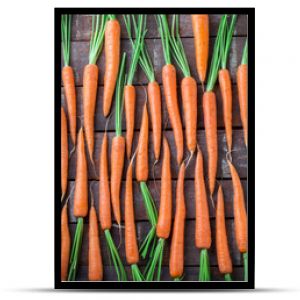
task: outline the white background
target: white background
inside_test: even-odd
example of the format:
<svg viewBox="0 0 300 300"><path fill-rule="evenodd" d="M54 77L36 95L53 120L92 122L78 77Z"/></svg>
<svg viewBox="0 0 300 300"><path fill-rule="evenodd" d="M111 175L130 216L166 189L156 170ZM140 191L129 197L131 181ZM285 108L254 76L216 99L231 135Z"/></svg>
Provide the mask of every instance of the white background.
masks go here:
<svg viewBox="0 0 300 300"><path fill-rule="evenodd" d="M0 157L0 199L1 203L0 230L0 277L1 299L47 299L53 296L63 299L78 299L96 297L111 297L111 295L88 293L87 295L77 292L68 293L53 291L54 279L54 248L53 244L54 228L53 216L54 208L54 158L54 104L54 53L53 49L54 21L54 7L104 6L103 1L31 1L10 1L2 1L0 20L1 41L0 50L0 72L1 76L0 103L0 124L1 128ZM300 54L299 14L298 1L215 1L185 0L181 2L177 1L177 6L218 7L241 6L256 7L256 192L256 292L243 293L231 292L222 293L210 292L205 295L190 293L188 297L210 299L214 298L231 299L254 297L261 297L265 299L300 298L298 291L300 262L299 255L300 251L299 230L300 226L299 171L300 136L299 132L300 108L299 86ZM123 299L135 299L143 296L145 300L162 295L156 294L118 294L113 295ZM141 6L144 1L114 1L105 2L111 6ZM152 0L151 3L145 2L146 6L175 6L175 1ZM177 300L183 297L179 292L170 296Z"/></svg>

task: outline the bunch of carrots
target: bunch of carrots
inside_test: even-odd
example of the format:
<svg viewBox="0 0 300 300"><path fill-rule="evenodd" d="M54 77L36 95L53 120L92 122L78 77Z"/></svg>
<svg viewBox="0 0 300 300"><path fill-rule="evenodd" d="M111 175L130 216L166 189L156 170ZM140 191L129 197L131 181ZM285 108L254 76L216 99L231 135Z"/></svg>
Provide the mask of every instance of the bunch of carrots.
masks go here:
<svg viewBox="0 0 300 300"><path fill-rule="evenodd" d="M104 233L107 248L119 281L127 281L129 276L134 281L160 281L166 244L170 242L169 273L175 282L184 279L186 200L184 186L186 172L195 154L194 181L195 223L195 247L200 250L199 281L211 281L209 253L213 239L216 243L217 259L219 270L225 281L231 281L233 269L226 228L223 187L218 185L216 206L214 198L216 183L218 160L217 108L215 86L218 80L221 92L227 150L226 157L232 179L235 240L244 262L244 280L248 281L248 261L247 216L243 188L232 157L234 147L232 133L232 86L230 73L227 67L237 15L223 15L220 20L210 65L209 62L209 15L191 15L191 26L194 34L195 62L203 93L203 113L208 160L207 165L208 195L206 187L203 155L197 140L198 107L200 102L197 95L197 82L191 73L186 51L180 36L179 15L174 15L169 23L168 15L154 15L161 40L165 65L161 68L162 87L176 148L176 162L178 169L175 198L175 214L172 218L173 205L172 180L172 157L168 139L163 132L161 100L161 88L156 79L155 69L145 41L147 33L147 15L122 15L132 49L128 71L126 67L127 53L121 54L121 24L115 15L93 15L88 63L83 71L83 123L77 132L76 91L74 73L71 64L71 36L72 20L71 15L62 15L61 22L62 48L64 65L62 75L66 106L61 109L61 281L75 281L79 267L84 230L84 219L88 217L88 280L93 281L105 280L100 241L100 234ZM115 123L115 133L111 140L110 161L108 152L111 135L104 131L99 156L95 158L95 131L94 127L99 75L102 71L97 63L103 48L105 53L104 85L102 110L107 126L113 114ZM237 70L237 88L245 143L247 147L247 84L248 44L246 40L240 65ZM136 87L133 83L139 66L145 74L148 82L137 144L134 150L134 139L136 100ZM146 213L151 226L146 236L140 238L135 221L135 194L133 190L133 177L134 171L141 190ZM149 176L149 131L151 127L152 134L154 162L152 166L155 183L155 165L161 160L161 185L158 211L147 183ZM76 152L76 176L74 189L68 193L68 181L69 159ZM73 214L78 220L73 238L70 233L68 221L68 204L71 197L73 202ZM99 199L95 199L89 181L90 165L99 181ZM125 258L131 269L131 277L125 270L120 249L123 226L125 233ZM176 69L174 61L184 76L180 84L183 114L181 118L177 84ZM122 223L121 195L122 179L125 170L124 227ZM209 198L215 212L216 232L212 237ZM115 243L112 233L114 220L119 230L119 247ZM124 109L126 129L124 136L122 130L122 117ZM140 262L149 259L144 269L140 269ZM184 158L184 139L189 155ZM111 109L115 100L115 109ZM94 165L98 159L99 166ZM68 133L70 137L70 153Z"/></svg>

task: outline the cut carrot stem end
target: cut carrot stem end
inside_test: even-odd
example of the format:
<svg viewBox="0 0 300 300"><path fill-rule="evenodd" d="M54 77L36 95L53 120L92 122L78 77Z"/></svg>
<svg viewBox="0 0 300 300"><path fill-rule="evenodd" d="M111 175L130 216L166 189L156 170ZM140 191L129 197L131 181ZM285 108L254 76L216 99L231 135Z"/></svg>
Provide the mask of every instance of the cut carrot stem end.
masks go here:
<svg viewBox="0 0 300 300"><path fill-rule="evenodd" d="M224 275L225 282L226 281L232 281L232 278L230 273L228 273Z"/></svg>
<svg viewBox="0 0 300 300"><path fill-rule="evenodd" d="M68 281L75 281L78 265L79 257L80 257L82 241L83 233L83 225L84 227L83 218L81 217L77 219L77 224L74 239L71 252L70 259L69 270L68 277Z"/></svg>
<svg viewBox="0 0 300 300"><path fill-rule="evenodd" d="M210 267L208 251L207 249L201 249L200 254L200 264L199 277L199 281L209 281L211 280L210 271Z"/></svg>
<svg viewBox="0 0 300 300"><path fill-rule="evenodd" d="M131 265L132 277L133 281L144 281L144 279L143 275L139 269L138 265L137 264L133 264Z"/></svg>
<svg viewBox="0 0 300 300"><path fill-rule="evenodd" d="M127 277L126 272L124 268L123 264L121 260L117 249L111 235L110 231L107 228L104 232L107 243L109 249L110 255L112 259L117 275L118 279L118 281L127 281Z"/></svg>
<svg viewBox="0 0 300 300"><path fill-rule="evenodd" d="M248 254L246 251L244 254L243 252L244 267L244 281L248 281Z"/></svg>

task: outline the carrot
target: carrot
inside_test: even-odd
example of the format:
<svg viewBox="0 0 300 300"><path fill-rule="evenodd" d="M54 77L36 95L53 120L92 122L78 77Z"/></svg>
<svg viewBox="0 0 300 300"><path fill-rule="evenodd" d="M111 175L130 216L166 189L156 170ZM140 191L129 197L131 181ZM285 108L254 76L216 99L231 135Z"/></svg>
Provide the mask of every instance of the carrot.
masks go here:
<svg viewBox="0 0 300 300"><path fill-rule="evenodd" d="M89 257L88 264L88 279L91 281L101 281L103 278L103 269L102 258L101 254L100 243L98 227L97 216L95 208L93 204L90 209L89 216L89 248L88 253Z"/></svg>
<svg viewBox="0 0 300 300"><path fill-rule="evenodd" d="M227 28L227 20L225 28L227 32L223 31L223 36L220 43L221 57L221 68L219 71L219 81L220 87L223 103L223 114L225 127L227 147L228 152L232 152L232 93L231 80L229 71L226 66L229 54L232 38L237 17L237 15L232 15L231 22L229 28Z"/></svg>
<svg viewBox="0 0 300 300"><path fill-rule="evenodd" d="M124 95L125 108L126 126L126 148L127 158L129 159L131 155L133 135L134 133L135 113L135 109L136 97L135 88L133 85L133 80L137 67L140 57L141 48L143 37L142 33L144 21L144 15L138 15L137 20L133 14L132 17L135 28L136 37L133 43L131 35L130 23L130 15L124 15L123 18L129 34L129 37L132 42L132 49L133 49L129 71L126 80Z"/></svg>
<svg viewBox="0 0 300 300"><path fill-rule="evenodd" d="M103 108L103 113L106 118L110 111L113 96L118 74L120 59L120 35L121 31L119 21L117 20L115 15L109 15L110 20L107 22L105 32L105 66L104 85Z"/></svg>
<svg viewBox="0 0 300 300"><path fill-rule="evenodd" d="M170 44L173 51L172 51L174 58L177 62L184 76L183 80L181 82L181 91L185 124L186 140L187 147L191 155L192 156L195 151L197 142L196 138L197 124L197 85L195 79L191 75L189 65L187 59L180 36L179 31L179 19L178 15L174 15L173 20L172 33L170 37Z"/></svg>
<svg viewBox="0 0 300 300"><path fill-rule="evenodd" d="M205 14L201 15L191 15L192 21L192 27L194 36L194 40L195 54L197 70L199 78L203 86L206 78L206 74L208 62L209 50L209 16Z"/></svg>
<svg viewBox="0 0 300 300"><path fill-rule="evenodd" d="M70 252L71 240L68 224L68 219L67 204L65 204L62 209L61 214L61 281L67 281L68 269Z"/></svg>
<svg viewBox="0 0 300 300"><path fill-rule="evenodd" d="M216 211L216 245L218 265L220 273L225 274L225 281L231 281L232 265L227 236L226 230L225 219L224 202L224 198L222 188L220 184L218 191L218 197Z"/></svg>
<svg viewBox="0 0 300 300"><path fill-rule="evenodd" d="M125 139L122 135L122 130L121 125L122 123L121 119L122 115L122 107L123 93L125 77L125 67L126 55L124 52L122 60L120 67L116 89L116 116L115 120L116 124L116 136L112 138L111 157L111 180L110 184L111 188L111 201L114 215L116 222L120 225L121 220L120 207L120 191L123 169L124 165L125 145Z"/></svg>
<svg viewBox="0 0 300 300"><path fill-rule="evenodd" d="M101 149L99 168L99 216L102 230L110 229L112 224L111 217L110 191L108 169L108 139L106 131L103 137Z"/></svg>
<svg viewBox="0 0 300 300"><path fill-rule="evenodd" d="M84 124L85 136L90 160L93 162L94 140L94 119L96 103L97 92L98 86L98 67L96 64L98 58L101 52L103 44L104 33L106 20L106 16L103 15L100 23L100 15L95 15L97 16L93 16L92 23L92 31L90 45L89 64L85 66L84 70L83 79L83 100L84 120Z"/></svg>
<svg viewBox="0 0 300 300"><path fill-rule="evenodd" d="M186 212L184 190L184 181L185 165L186 164L182 163L179 171L176 188L176 208L172 238L170 252L170 260L169 262L170 274L172 278L179 278L183 275L184 263L184 236L185 224Z"/></svg>
<svg viewBox="0 0 300 300"><path fill-rule="evenodd" d="M68 169L68 145L67 126L67 122L65 113L63 107L61 107L61 196L62 200L63 199L66 193L67 189Z"/></svg>
<svg viewBox="0 0 300 300"><path fill-rule="evenodd" d="M244 136L245 144L247 147L248 135L248 116L247 118L248 112L248 67L247 69L248 61L248 44L247 40L246 40L243 52L243 55L241 64L238 68L237 73L237 82L238 94L240 109L240 115L244 131Z"/></svg>
<svg viewBox="0 0 300 300"><path fill-rule="evenodd" d="M148 178L148 137L149 133L148 116L147 107L146 103L145 103L143 111L142 122L140 130L137 153L136 164L136 177L137 181L144 181L146 182Z"/></svg>
<svg viewBox="0 0 300 300"><path fill-rule="evenodd" d="M177 153L177 163L180 164L182 160L183 156L183 136L182 125L178 103L177 95L176 76L176 71L175 66L171 64L170 41L170 33L167 20L166 15L157 15L158 27L162 41L165 64L162 69L162 78L165 97L168 113L170 119L171 125L173 129L176 147Z"/></svg>
<svg viewBox="0 0 300 300"><path fill-rule="evenodd" d="M248 279L248 270L247 246L248 242L247 229L247 216L246 212L244 194L242 185L238 174L232 163L229 160L228 162L232 178L233 188L233 206L234 214L235 236L236 241L239 251L243 254L244 260L244 277L247 282Z"/></svg>
<svg viewBox="0 0 300 300"><path fill-rule="evenodd" d="M172 213L172 189L171 166L171 158L169 146L166 137L163 137L163 152L164 152L162 164L161 183L161 189L160 206L158 219L156 229L156 234L159 240L155 249L152 261L146 276L146 281L152 281L153 279L156 267L157 267L157 281L160 281L160 277L162 260L164 246L165 240L169 237L171 229Z"/></svg>
<svg viewBox="0 0 300 300"><path fill-rule="evenodd" d="M74 73L73 69L70 65L70 57L71 23L71 15L62 15L61 20L61 25L62 43L64 62L64 66L62 70L62 79L66 98L68 114L71 139L74 147L76 143L76 97L75 84Z"/></svg>
<svg viewBox="0 0 300 300"><path fill-rule="evenodd" d="M227 16L223 15L220 22L217 36L214 47L211 65L207 83L206 90L203 95L203 110L205 131L206 139L206 143L208 155L208 175L210 196L211 200L214 191L216 175L217 174L218 152L217 127L217 117L216 96L213 90L217 77L219 68L220 60L219 53L220 43L226 23Z"/></svg>

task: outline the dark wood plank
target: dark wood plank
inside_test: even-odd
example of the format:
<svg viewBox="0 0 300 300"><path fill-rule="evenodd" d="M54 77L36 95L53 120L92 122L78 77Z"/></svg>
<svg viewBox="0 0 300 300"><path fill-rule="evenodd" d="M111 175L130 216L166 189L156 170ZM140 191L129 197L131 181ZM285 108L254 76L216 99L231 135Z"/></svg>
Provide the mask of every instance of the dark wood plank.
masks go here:
<svg viewBox="0 0 300 300"><path fill-rule="evenodd" d="M102 131L106 124L107 120L103 114L103 88L102 86L98 88L95 117L95 131ZM136 86L136 110L135 129L139 129L141 122L143 105L145 101L145 86ZM232 117L233 127L237 127L239 128L242 126L240 116L238 97L237 92L237 86L233 84L233 104ZM218 121L217 119L218 128L224 128L223 111L223 104L219 87L217 84L216 92L218 113L217 113ZM77 101L78 129L82 124L83 108L82 87L76 87ZM201 87L198 85L198 129L204 128L202 100L203 93ZM165 100L164 93L162 92L162 123L163 125L167 124L166 129L171 129L170 122L167 122L168 116ZM113 100L112 109L112 115L107 128L109 130L114 130L115 124L114 102ZM178 87L178 102L180 107L183 124L183 128L185 128L185 123L183 119L182 101L180 87ZM67 107L64 95L64 90L62 86L61 91L62 104L67 112ZM122 118L122 126L125 130L126 126L125 117ZM163 91L162 86L161 91Z"/></svg>
<svg viewBox="0 0 300 300"><path fill-rule="evenodd" d="M196 248L194 244L195 224L195 220L186 220L185 237L185 266L199 266L199 249ZM234 234L234 223L232 219L227 219L226 222L228 238L233 265L240 266L242 265L242 258L236 245ZM82 248L79 265L85 267L88 263L88 224L84 224L84 232ZM217 266L217 262L215 244L215 223L213 219L211 220L212 236L212 244L209 253L211 266ZM137 234L137 238L140 244L149 230L150 226L148 222L136 222ZM105 265L112 265L103 232L100 234L103 264ZM165 244L163 259L163 265L168 266L169 263L170 237ZM124 238L124 231L122 228L122 241L119 247L119 253L123 263L126 265ZM116 245L118 246L120 242L119 233L119 228L113 227L111 230L112 235ZM72 238L74 235L76 224L69 224ZM141 261L139 265L145 265L147 261Z"/></svg>
<svg viewBox="0 0 300 300"><path fill-rule="evenodd" d="M135 214L135 221L148 221L140 188L138 182L134 181L133 184ZM186 219L194 219L195 217L194 180L185 180L185 192L187 212ZM233 195L232 180L224 180L219 182L223 187L225 207L225 213L227 218L233 218L233 208L232 197ZM158 209L159 209L160 197L160 180L156 181L149 181L148 186ZM99 208L99 186L98 181L91 181L89 184L94 198L97 212ZM69 223L75 223L76 219L73 215L73 199L74 193L72 192L70 196L68 208L69 208ZM123 182L121 190L121 213L122 221L124 221L124 204L125 182ZM174 179L172 183L173 207L173 217L175 213L175 200L176 182ZM208 200L210 211L210 217L215 218L215 211L210 200ZM245 199L247 199L247 182L243 179L242 184L244 189ZM69 181L69 190L66 197L68 197L70 191L73 191L75 183L74 181ZM215 195L215 204L217 200ZM209 195L208 190L206 195Z"/></svg>
<svg viewBox="0 0 300 300"><path fill-rule="evenodd" d="M82 86L84 65L88 64L89 42L71 42L71 61L70 65L74 68L75 76L75 81L77 86ZM156 79L160 84L162 81L161 74L161 70L164 63L163 53L161 41L160 39L150 39L146 41L148 51L153 63ZM229 57L228 66L233 82L236 82L236 71L237 67L240 63L245 37L234 37L232 41L232 45ZM195 61L194 44L193 38L183 38L182 40L189 62L192 76L200 83L197 74ZM99 85L103 85L104 79L105 56L103 50L98 61L99 71ZM145 84L148 82L146 77L139 66L134 80L134 84ZM129 58L131 57L132 48L129 40L122 40L121 45L121 50L126 52ZM210 41L211 46L210 49L210 62L211 58L215 38L211 38ZM178 84L183 76L178 67ZM130 59L127 60L127 71L129 67ZM62 58L62 66L63 64L63 56Z"/></svg>
<svg viewBox="0 0 300 300"><path fill-rule="evenodd" d="M198 267L194 267L188 266L190 267L185 267L185 273L184 277L181 281L198 281L198 277L199 269ZM117 276L115 271L112 266L104 266L104 281L117 281ZM79 268L76 280L81 281L88 281L88 266L83 266ZM233 269L233 273L232 275L233 281L243 281L243 267L238 266ZM219 273L218 267L211 267L211 281L224 281L224 278L220 272ZM169 267L162 267L161 277L161 281L173 281L169 274ZM127 265L125 268L128 278L128 280L132 281L131 268ZM145 267L140 267L141 271L143 271ZM177 281L176 285L179 283ZM198 287L201 288L201 286Z"/></svg>
<svg viewBox="0 0 300 300"><path fill-rule="evenodd" d="M92 19L91 15L74 15L72 25L72 40L83 41L89 41L91 32L92 23ZM180 31L182 37L191 37L193 36L191 20L189 15L180 15ZM155 19L153 15L147 15L147 28L148 30L146 38L158 38L159 36ZM247 35L247 32L245 24L247 23L247 15L239 15L237 21L235 30L234 35L245 36ZM210 36L216 36L221 15L210 15ZM126 29L121 15L117 15L121 25L121 37L127 39L128 37Z"/></svg>
<svg viewBox="0 0 300 300"><path fill-rule="evenodd" d="M243 131L241 130L233 130L233 146L234 152L232 153L234 166L235 166L241 178L247 178L247 150L244 144ZM219 156L217 178L230 178L230 171L226 159L226 140L224 130L218 130L218 138ZM178 168L176 161L176 157L175 144L172 131L166 131L165 134L169 142L171 151L172 167L172 174L173 178L177 178ZM94 159L97 167L99 163L99 154L103 136L103 132L95 132L95 140ZM204 161L206 171L207 159L207 154L205 140L205 130L200 130L197 134L197 139L203 153ZM149 175L150 180L152 177L152 167L155 160L153 152L152 136L152 132L150 132L149 141L149 164L150 168ZM70 159L69 168L69 179L74 179L75 177L76 153L74 153ZM189 166L186 171L186 178L194 178L194 174L195 156L191 160ZM155 178L159 180L161 173L161 159L155 168ZM89 178L92 179L98 179L97 178L90 163L89 170ZM133 149L136 149L139 132L136 131L134 136ZM114 132L108 132L109 142L109 152L110 154L111 141L115 134ZM125 171L127 167L128 161L126 160L123 174L125 175ZM188 157L188 152L185 148L184 158ZM69 147L70 151L72 147L70 143Z"/></svg>

